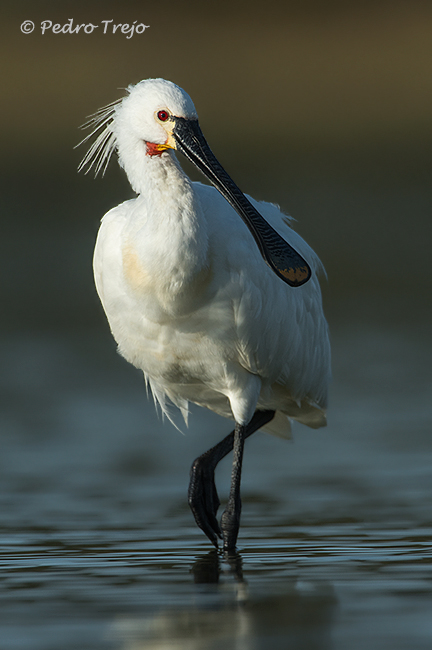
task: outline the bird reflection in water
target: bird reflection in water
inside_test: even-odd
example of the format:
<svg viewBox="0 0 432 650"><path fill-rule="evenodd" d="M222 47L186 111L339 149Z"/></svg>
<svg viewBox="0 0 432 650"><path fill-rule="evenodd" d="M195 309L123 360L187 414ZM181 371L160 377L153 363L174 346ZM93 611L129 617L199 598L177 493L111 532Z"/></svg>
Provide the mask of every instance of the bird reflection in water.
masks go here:
<svg viewBox="0 0 432 650"><path fill-rule="evenodd" d="M227 650L263 650L270 647L274 650L306 650L332 650L331 634L337 602L333 586L325 581L310 582L292 577L284 581L283 593L280 593L280 582L276 581L279 586L272 593L267 583L262 593L256 584L251 594L243 574L243 559L239 552L223 553L213 550L195 561L191 569L198 592L190 604L174 608L164 608L150 616L119 620L114 627L115 636L121 640L123 650L195 650L223 648Z"/></svg>
<svg viewBox="0 0 432 650"><path fill-rule="evenodd" d="M242 585L245 589L239 591L246 593L246 582L243 576L243 562L240 553L236 551L226 552L221 552L213 550L196 560L191 569L194 576L194 582L197 584L207 584L218 583L221 574L232 575L238 585Z"/></svg>

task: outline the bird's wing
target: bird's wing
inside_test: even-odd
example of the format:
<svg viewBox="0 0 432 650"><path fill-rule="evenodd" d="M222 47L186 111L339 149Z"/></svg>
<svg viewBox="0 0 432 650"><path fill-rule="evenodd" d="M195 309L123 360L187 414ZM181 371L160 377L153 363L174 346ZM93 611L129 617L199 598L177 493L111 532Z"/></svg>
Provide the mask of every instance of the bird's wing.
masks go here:
<svg viewBox="0 0 432 650"><path fill-rule="evenodd" d="M263 382L262 397L267 387L277 386L279 408L283 410L284 398L287 406L297 404L298 408L289 408L295 417L312 426L322 426L322 411L325 407L330 370L330 357L327 324L323 314L318 275L323 269L319 259L309 246L289 225L290 219L281 213L277 206L267 203L259 203L248 197L262 215L309 263L313 272L312 280L300 287L290 287L278 278L263 260L250 233L231 207L224 201L219 199L215 190L208 188L204 192L213 192L213 205L208 211L207 219L217 219L218 223L211 233L214 263L219 268L225 267L228 280L224 290L232 301L237 338L238 362L251 373L259 375ZM206 206L212 206L207 195ZM321 412L320 417L313 415L317 410Z"/></svg>
<svg viewBox="0 0 432 650"><path fill-rule="evenodd" d="M118 270L122 265L122 252L119 243L121 240L121 235L130 207L134 200L126 201L107 212L102 219L95 246L93 261L93 265L94 277L97 291L102 304L107 315L111 312L110 303L114 304L118 296L123 294L124 290L118 279Z"/></svg>

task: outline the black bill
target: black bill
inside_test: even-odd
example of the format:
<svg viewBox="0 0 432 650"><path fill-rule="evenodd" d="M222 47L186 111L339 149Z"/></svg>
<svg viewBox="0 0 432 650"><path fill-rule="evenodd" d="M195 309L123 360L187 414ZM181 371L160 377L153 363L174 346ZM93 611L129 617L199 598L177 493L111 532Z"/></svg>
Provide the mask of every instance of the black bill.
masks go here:
<svg viewBox="0 0 432 650"><path fill-rule="evenodd" d="M289 285L295 287L301 286L311 278L311 270L305 259L278 234L252 205L233 181L214 156L202 133L197 120L188 120L184 118L176 117L173 133L178 149L205 175L237 212L251 232L265 261L278 276Z"/></svg>

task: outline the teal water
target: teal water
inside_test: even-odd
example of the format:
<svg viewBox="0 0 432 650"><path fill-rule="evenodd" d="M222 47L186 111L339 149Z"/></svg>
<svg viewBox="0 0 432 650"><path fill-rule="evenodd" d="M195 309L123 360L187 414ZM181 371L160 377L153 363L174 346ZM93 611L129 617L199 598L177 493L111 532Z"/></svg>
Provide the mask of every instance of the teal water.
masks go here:
<svg viewBox="0 0 432 650"><path fill-rule="evenodd" d="M243 512L238 555L227 559L214 552L193 521L186 500L189 467L194 458L228 432L229 423L201 409L193 408L190 427L183 435L157 417L139 374L116 355L108 335L10 337L3 340L0 483L0 645L3 650L142 649L326 649L426 650L432 644L432 465L430 347L427 323L415 328L402 322L374 324L357 316L333 323L334 374L328 428L317 432L296 426L292 443L258 433L247 442L243 479ZM217 482L222 500L227 494L231 462L227 459L218 470Z"/></svg>

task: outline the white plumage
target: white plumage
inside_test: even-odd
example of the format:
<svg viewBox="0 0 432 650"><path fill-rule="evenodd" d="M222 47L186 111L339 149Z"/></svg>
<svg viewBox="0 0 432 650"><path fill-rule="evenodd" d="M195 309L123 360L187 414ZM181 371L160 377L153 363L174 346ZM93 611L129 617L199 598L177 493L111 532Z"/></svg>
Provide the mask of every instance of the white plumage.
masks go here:
<svg viewBox="0 0 432 650"><path fill-rule="evenodd" d="M137 196L112 209L103 217L94 253L94 272L97 289L120 353L135 366L141 369L164 413L170 418L169 402L179 407L186 421L189 401L204 406L245 426L257 409L277 411L275 416L264 429L281 436L289 436L291 418L314 428L324 426L330 368L330 348L317 275L322 269L316 254L290 226L290 219L274 205L247 198L269 224L306 260L312 271L311 279L301 286L290 286L280 279L264 260L248 228L225 198L214 187L190 181L179 165L173 150L178 148L172 124L160 119L164 114L196 123L197 117L192 101L185 92L170 82L159 79L143 81L129 89L125 98L100 111L90 122L100 134L82 164L104 169L114 148Z"/></svg>

